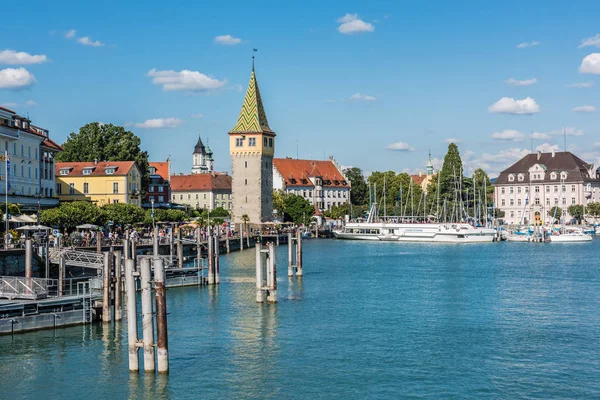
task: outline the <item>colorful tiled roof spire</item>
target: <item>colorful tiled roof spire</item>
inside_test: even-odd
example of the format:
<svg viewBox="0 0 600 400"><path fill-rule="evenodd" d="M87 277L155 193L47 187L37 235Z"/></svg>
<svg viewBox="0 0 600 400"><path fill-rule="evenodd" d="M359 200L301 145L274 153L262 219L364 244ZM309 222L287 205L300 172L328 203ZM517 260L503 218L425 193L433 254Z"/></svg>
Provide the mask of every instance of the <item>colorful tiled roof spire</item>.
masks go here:
<svg viewBox="0 0 600 400"><path fill-rule="evenodd" d="M274 134L268 124L267 118L264 109L258 85L253 67L250 80L239 117L236 124L230 133L265 133Z"/></svg>

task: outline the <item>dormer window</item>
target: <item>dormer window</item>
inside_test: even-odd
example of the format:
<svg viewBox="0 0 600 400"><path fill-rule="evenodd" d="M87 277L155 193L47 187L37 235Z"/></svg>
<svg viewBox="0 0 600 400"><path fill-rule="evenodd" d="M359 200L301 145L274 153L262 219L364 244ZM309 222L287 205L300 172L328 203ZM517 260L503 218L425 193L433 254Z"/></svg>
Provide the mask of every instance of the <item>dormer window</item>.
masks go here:
<svg viewBox="0 0 600 400"><path fill-rule="evenodd" d="M64 176L68 175L70 171L70 168L63 168L59 170L59 175Z"/></svg>
<svg viewBox="0 0 600 400"><path fill-rule="evenodd" d="M554 180L555 179L557 179L557 174L554 172L553 171L550 175L550 178Z"/></svg>
<svg viewBox="0 0 600 400"><path fill-rule="evenodd" d="M520 182L524 180L524 175L520 173L519 175L518 173L518 181Z"/></svg>
<svg viewBox="0 0 600 400"><path fill-rule="evenodd" d="M115 173L116 169L116 167L109 167L105 168L105 174L108 175L113 175Z"/></svg>
<svg viewBox="0 0 600 400"><path fill-rule="evenodd" d="M509 182L513 182L514 180L514 175L510 174L508 177Z"/></svg>
<svg viewBox="0 0 600 400"><path fill-rule="evenodd" d="M154 167L150 167L149 170L150 174L152 175L156 174L156 168Z"/></svg>
<svg viewBox="0 0 600 400"><path fill-rule="evenodd" d="M92 167L86 167L85 169L84 167L82 171L83 175L91 175L91 174L94 170L94 168Z"/></svg>
<svg viewBox="0 0 600 400"><path fill-rule="evenodd" d="M561 179L565 179L567 178L567 174L564 170L563 172L561 172L560 177Z"/></svg>

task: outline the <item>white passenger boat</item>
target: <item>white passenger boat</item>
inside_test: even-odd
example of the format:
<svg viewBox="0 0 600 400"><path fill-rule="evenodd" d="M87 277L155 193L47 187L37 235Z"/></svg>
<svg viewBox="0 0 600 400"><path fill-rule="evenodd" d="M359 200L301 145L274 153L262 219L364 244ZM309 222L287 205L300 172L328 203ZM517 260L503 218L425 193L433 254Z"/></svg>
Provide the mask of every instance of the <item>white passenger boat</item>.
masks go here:
<svg viewBox="0 0 600 400"><path fill-rule="evenodd" d="M550 236L550 241L556 243L561 243L584 242L588 242L593 240L592 236L583 232L582 230L573 230L554 236Z"/></svg>

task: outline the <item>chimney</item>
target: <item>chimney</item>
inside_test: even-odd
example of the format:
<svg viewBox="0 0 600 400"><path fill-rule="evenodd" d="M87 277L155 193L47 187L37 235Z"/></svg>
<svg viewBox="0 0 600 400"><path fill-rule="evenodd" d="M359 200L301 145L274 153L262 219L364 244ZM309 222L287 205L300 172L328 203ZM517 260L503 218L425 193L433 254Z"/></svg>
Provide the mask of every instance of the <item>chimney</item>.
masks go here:
<svg viewBox="0 0 600 400"><path fill-rule="evenodd" d="M552 152L552 156L554 159L555 155L555 150L553 147Z"/></svg>
<svg viewBox="0 0 600 400"><path fill-rule="evenodd" d="M541 157L541 153L542 155L541 151L538 151L537 154L537 160L539 161Z"/></svg>
<svg viewBox="0 0 600 400"><path fill-rule="evenodd" d="M98 160L96 157L94 160L94 164L97 165L98 161Z"/></svg>

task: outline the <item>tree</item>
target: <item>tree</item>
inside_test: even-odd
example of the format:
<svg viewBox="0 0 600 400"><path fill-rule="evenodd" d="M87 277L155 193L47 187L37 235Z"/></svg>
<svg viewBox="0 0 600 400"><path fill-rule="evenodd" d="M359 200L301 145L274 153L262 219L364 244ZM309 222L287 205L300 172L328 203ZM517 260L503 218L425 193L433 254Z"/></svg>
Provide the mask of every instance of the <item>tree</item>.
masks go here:
<svg viewBox="0 0 600 400"><path fill-rule="evenodd" d="M298 196L291 194L286 198L285 204L286 214L289 214L290 220L299 225L303 224L305 220L310 221L310 219L314 213L314 208L309 201L300 196Z"/></svg>
<svg viewBox="0 0 600 400"><path fill-rule="evenodd" d="M583 205L570 205L567 210L569 215L580 223L584 216L584 209Z"/></svg>
<svg viewBox="0 0 600 400"><path fill-rule="evenodd" d="M454 201L455 191L457 184L461 181L463 170L462 161L456 144L450 143L448 146L448 150L444 158L443 166L439 174L440 176L440 198L445 199L450 201Z"/></svg>
<svg viewBox="0 0 600 400"><path fill-rule="evenodd" d="M273 206L274 210L277 210L278 214L282 218L284 218L285 214L285 201L287 197L287 193L282 190L274 190L273 193Z"/></svg>
<svg viewBox="0 0 600 400"><path fill-rule="evenodd" d="M148 153L140 148L141 140L136 135L120 126L116 126L111 124L101 124L97 122L93 122L85 125L79 129L79 133L72 132L62 146L64 150L56 155L56 160L60 162L92 162L96 160L101 161L135 161L142 174L142 188L147 187L149 176Z"/></svg>
<svg viewBox="0 0 600 400"><path fill-rule="evenodd" d="M596 218L600 218L600 202L589 202L587 206L587 213L592 217L596 219Z"/></svg>
<svg viewBox="0 0 600 400"><path fill-rule="evenodd" d="M106 214L107 219L118 225L135 225L133 224L144 222L145 218L145 211L140 207L136 205L125 203L117 203L115 204L108 204L102 207L102 211Z"/></svg>
<svg viewBox="0 0 600 400"><path fill-rule="evenodd" d="M560 220L560 219L562 215L562 210L561 208L557 206L553 206L548 212L549 217L554 218L552 219Z"/></svg>
<svg viewBox="0 0 600 400"><path fill-rule="evenodd" d="M189 217L187 213L183 210L169 209L154 209L154 222L181 222L186 221ZM145 216L144 223L149 224L153 222L151 214L152 210L149 209L145 211Z"/></svg>
<svg viewBox="0 0 600 400"><path fill-rule="evenodd" d="M40 217L41 223L62 228L72 229L79 225L87 223L102 226L106 224L107 220L106 213L94 204L84 201L62 203L59 207L42 211Z"/></svg>
<svg viewBox="0 0 600 400"><path fill-rule="evenodd" d="M363 205L367 204L368 194L368 188L366 183L365 178L361 169L356 167L352 167L344 170L343 172L350 182L351 186L350 200L353 205Z"/></svg>

